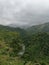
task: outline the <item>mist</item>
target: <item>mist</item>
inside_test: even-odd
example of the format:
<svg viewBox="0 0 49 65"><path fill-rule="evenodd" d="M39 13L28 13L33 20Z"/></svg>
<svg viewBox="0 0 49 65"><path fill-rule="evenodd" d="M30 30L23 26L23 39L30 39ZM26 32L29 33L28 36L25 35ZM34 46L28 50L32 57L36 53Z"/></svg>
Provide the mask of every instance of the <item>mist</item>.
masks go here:
<svg viewBox="0 0 49 65"><path fill-rule="evenodd" d="M28 25L26 26L30 25L43 24L41 23L49 22L49 0L0 0L0 24L5 25L9 25L14 24L18 26L23 26Z"/></svg>

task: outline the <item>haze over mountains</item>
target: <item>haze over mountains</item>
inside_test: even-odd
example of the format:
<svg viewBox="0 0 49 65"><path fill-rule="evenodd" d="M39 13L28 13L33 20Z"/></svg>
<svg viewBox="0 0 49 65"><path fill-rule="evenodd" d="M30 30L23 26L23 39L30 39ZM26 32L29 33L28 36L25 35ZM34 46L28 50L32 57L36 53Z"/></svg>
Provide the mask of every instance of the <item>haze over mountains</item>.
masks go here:
<svg viewBox="0 0 49 65"><path fill-rule="evenodd" d="M24 30L25 33L25 31L31 34L33 33L44 32L49 32L49 22L47 23L39 24L39 25L27 26L28 25L22 26L18 26L15 24L7 25L9 26L0 25L0 29L1 29L5 30L3 29L10 30L16 31L14 30L19 31L20 29L20 31Z"/></svg>
<svg viewBox="0 0 49 65"><path fill-rule="evenodd" d="M45 22L49 22L49 0L0 0L0 24L5 25L11 25L15 26L15 25L20 27L21 26L25 25L26 26L34 25L39 24L41 24Z"/></svg>

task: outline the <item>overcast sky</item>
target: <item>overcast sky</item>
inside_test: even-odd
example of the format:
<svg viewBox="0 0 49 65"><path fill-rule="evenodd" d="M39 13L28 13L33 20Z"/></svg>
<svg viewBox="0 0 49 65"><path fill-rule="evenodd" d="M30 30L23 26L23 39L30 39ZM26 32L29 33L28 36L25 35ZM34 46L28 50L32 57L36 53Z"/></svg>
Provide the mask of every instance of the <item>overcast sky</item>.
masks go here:
<svg viewBox="0 0 49 65"><path fill-rule="evenodd" d="M7 25L11 24L22 25L29 25L40 24L45 22L49 22L49 0L0 0L0 24Z"/></svg>

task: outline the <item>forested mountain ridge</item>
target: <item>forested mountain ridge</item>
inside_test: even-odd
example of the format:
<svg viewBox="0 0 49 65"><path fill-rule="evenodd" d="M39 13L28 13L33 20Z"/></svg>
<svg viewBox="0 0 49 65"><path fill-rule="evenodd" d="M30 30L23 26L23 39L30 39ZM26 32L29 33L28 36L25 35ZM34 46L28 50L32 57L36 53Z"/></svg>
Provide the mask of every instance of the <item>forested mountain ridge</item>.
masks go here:
<svg viewBox="0 0 49 65"><path fill-rule="evenodd" d="M26 29L28 32L32 33L43 32L49 32L49 23L43 23L45 24L35 25L30 27Z"/></svg>
<svg viewBox="0 0 49 65"><path fill-rule="evenodd" d="M5 30L9 31L7 30L11 31L15 31L20 32L21 31L25 32L26 31L34 33L35 32L49 32L49 22L47 23L36 25L31 26L25 29L23 29L19 27L12 27L0 25L0 30L3 30L1 29Z"/></svg>
<svg viewBox="0 0 49 65"><path fill-rule="evenodd" d="M41 65L49 65L49 24L48 23L46 24L46 23L41 25L35 26L33 26L29 29L25 29L25 30L20 28L16 28L5 26L0 25L0 65L38 65L36 64ZM20 51L21 53L21 54L18 54ZM31 29L31 31L29 31L27 30L30 30ZM26 48L21 47L23 46ZM22 54L22 52L23 52L25 53ZM32 30L36 30L34 31L32 31Z"/></svg>

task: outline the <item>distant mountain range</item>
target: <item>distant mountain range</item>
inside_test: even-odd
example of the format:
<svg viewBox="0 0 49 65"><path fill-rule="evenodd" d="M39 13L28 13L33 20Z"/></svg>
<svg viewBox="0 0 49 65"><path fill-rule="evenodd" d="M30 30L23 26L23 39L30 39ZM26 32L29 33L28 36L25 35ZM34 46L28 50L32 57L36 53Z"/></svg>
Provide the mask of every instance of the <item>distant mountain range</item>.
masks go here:
<svg viewBox="0 0 49 65"><path fill-rule="evenodd" d="M20 27L15 24L11 24L8 26L6 26L0 25L0 29L3 29L6 30L4 29L14 31L18 31L18 32L23 30L23 32L27 31L27 33L31 33L29 34L40 32L49 32L49 22L47 23L42 24L31 26L20 26Z"/></svg>
<svg viewBox="0 0 49 65"><path fill-rule="evenodd" d="M38 25L33 26L26 29L28 32L32 33L43 32L49 32L49 22L47 23L46 23Z"/></svg>
<svg viewBox="0 0 49 65"><path fill-rule="evenodd" d="M15 26L11 25L13 26L8 25L10 26L6 26L0 25L0 56L1 60L0 58L1 65L8 65L9 61L10 62L14 65L13 63L16 63L17 59L17 57L20 57L18 59L23 61L19 62L23 64L21 64L19 65L23 65L24 62L24 61L28 64L27 65L30 63L29 62L33 63L30 65L37 65L39 64L33 64L34 63L41 63L39 65L49 65L49 32L48 34L49 30L49 23L43 23L45 24L36 25L29 27L29 26L22 29L21 27L17 27L15 24ZM18 56L17 53L21 51L22 51L22 44L25 45L25 51L23 55L22 56L20 55ZM15 61L14 59L15 57ZM18 65L17 63L16 65ZM39 32L41 33L38 33ZM36 34L33 34L34 33ZM2 60L3 59L5 60ZM26 65L26 64L24 64L25 65Z"/></svg>

